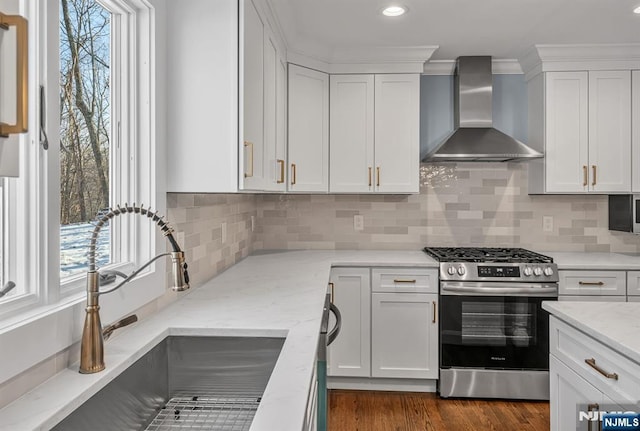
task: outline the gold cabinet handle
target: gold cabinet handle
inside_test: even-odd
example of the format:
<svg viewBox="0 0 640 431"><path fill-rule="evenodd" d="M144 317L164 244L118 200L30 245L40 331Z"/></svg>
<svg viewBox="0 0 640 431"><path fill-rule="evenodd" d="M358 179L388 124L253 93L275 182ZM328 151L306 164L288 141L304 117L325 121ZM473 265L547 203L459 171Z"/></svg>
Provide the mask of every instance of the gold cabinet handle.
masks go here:
<svg viewBox="0 0 640 431"><path fill-rule="evenodd" d="M579 283L578 284L582 286L603 286L604 284L605 283L601 281L595 282L589 282L579 281Z"/></svg>
<svg viewBox="0 0 640 431"><path fill-rule="evenodd" d="M380 172L381 168L379 167L376 168L377 180L377 184L376 184L378 188L380 185Z"/></svg>
<svg viewBox="0 0 640 431"><path fill-rule="evenodd" d="M17 78L16 111L16 124L8 124L0 122L0 136L6 137L11 134L23 133L27 131L28 119L28 23L26 19L17 15L7 15L0 13L0 29L7 30L11 27L16 27L17 44L16 53Z"/></svg>
<svg viewBox="0 0 640 431"><path fill-rule="evenodd" d="M368 186L371 187L372 185L372 167L368 167Z"/></svg>
<svg viewBox="0 0 640 431"><path fill-rule="evenodd" d="M245 172L244 176L245 178L252 177L253 177L254 173L254 145L252 142L246 141L244 143L244 147L250 147L250 156L251 154L250 161L250 172Z"/></svg>
<svg viewBox="0 0 640 431"><path fill-rule="evenodd" d="M588 358L590 359L585 359L585 363L602 375L605 377L609 379L618 380L619 377L617 373L609 373L604 370L597 365L596 364L596 360L593 358Z"/></svg>
<svg viewBox="0 0 640 431"><path fill-rule="evenodd" d="M280 177L277 181L277 184L281 184L285 182L285 161L280 159L278 159L277 162L279 164L280 168Z"/></svg>
<svg viewBox="0 0 640 431"><path fill-rule="evenodd" d="M433 309L433 316L432 323L436 324L436 320L437 306L436 301L432 301Z"/></svg>
<svg viewBox="0 0 640 431"><path fill-rule="evenodd" d="M599 412L599 404L597 403L590 403L592 404L588 404L587 409L588 412ZM588 419L587 426L587 431L592 431L592 425L594 421L598 423L598 425L601 425L600 419ZM598 430L602 427L598 426ZM596 415L597 418L600 415ZM590 416L590 418L594 417Z"/></svg>
<svg viewBox="0 0 640 431"><path fill-rule="evenodd" d="M331 282L329 283L330 289L330 302L333 303L334 303L334 288L335 286L333 282Z"/></svg>
<svg viewBox="0 0 640 431"><path fill-rule="evenodd" d="M416 283L417 280L415 279L394 279L394 283Z"/></svg>
<svg viewBox="0 0 640 431"><path fill-rule="evenodd" d="M291 181L291 185L295 185L296 183L296 164L292 163L291 165L292 177Z"/></svg>
<svg viewBox="0 0 640 431"><path fill-rule="evenodd" d="M583 187L586 187L588 184L588 167L585 165L583 165Z"/></svg>
<svg viewBox="0 0 640 431"><path fill-rule="evenodd" d="M592 165L592 171L593 177L592 186L595 186L597 183L597 169L596 165Z"/></svg>

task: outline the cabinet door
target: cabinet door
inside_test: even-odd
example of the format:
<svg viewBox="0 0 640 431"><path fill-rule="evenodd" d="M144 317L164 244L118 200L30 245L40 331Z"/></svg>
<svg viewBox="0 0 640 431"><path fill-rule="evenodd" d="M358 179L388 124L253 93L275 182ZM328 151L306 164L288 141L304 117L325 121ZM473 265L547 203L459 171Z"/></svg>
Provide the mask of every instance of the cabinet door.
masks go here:
<svg viewBox="0 0 640 431"><path fill-rule="evenodd" d="M371 334L370 321L370 269L358 268L336 268L331 271L331 282L334 283L333 290L333 302L339 308L342 318L342 324L340 333L333 343L328 348L328 376L369 377L371 369L370 352L371 343L370 338Z"/></svg>
<svg viewBox="0 0 640 431"><path fill-rule="evenodd" d="M419 193L419 103L420 87L419 74L391 74L389 75L375 75L375 191L383 193Z"/></svg>
<svg viewBox="0 0 640 431"><path fill-rule="evenodd" d="M545 128L546 132L545 141L545 174L546 192L587 192L589 189L588 174L588 76L587 72L548 72L545 76Z"/></svg>
<svg viewBox="0 0 640 431"><path fill-rule="evenodd" d="M263 171L265 174L263 190L275 191L277 188L278 172L276 159L277 157L277 81L278 53L275 40L267 26L265 26L264 33L264 59L263 66L264 72L263 76L264 96L263 116L264 126L264 164Z"/></svg>
<svg viewBox="0 0 640 431"><path fill-rule="evenodd" d="M373 293L372 298L372 343L371 347L372 377L401 378L415 378L438 379L438 353L437 294L391 293Z"/></svg>
<svg viewBox="0 0 640 431"><path fill-rule="evenodd" d="M603 193L612 192L631 192L631 75L630 71L591 71L589 75L589 157L590 191Z"/></svg>
<svg viewBox="0 0 640 431"><path fill-rule="evenodd" d="M330 82L330 188L330 192L366 192L373 191L374 144L374 75L330 75Z"/></svg>
<svg viewBox="0 0 640 431"><path fill-rule="evenodd" d="M240 180L241 188L258 190L264 188L264 50L264 25L252 0L243 0L242 36L241 45L243 50L242 77L242 108L241 127L242 133L241 150L243 167Z"/></svg>
<svg viewBox="0 0 640 431"><path fill-rule="evenodd" d="M587 413L588 406L592 405L591 410L596 410L594 404L601 405L603 398L603 394L554 356L550 355L550 427L551 431L557 431L576 430L579 420L579 412ZM598 429L597 423L594 422L590 428L588 425L587 419L583 418L584 426L582 429Z"/></svg>
<svg viewBox="0 0 640 431"><path fill-rule="evenodd" d="M632 184L632 191L635 193L640 193L640 71L633 71L632 74Z"/></svg>
<svg viewBox="0 0 640 431"><path fill-rule="evenodd" d="M329 124L329 80L327 74L310 69L290 64L289 69L289 77L288 126L289 130L288 141L288 153L290 166L288 190L296 192L328 192Z"/></svg>

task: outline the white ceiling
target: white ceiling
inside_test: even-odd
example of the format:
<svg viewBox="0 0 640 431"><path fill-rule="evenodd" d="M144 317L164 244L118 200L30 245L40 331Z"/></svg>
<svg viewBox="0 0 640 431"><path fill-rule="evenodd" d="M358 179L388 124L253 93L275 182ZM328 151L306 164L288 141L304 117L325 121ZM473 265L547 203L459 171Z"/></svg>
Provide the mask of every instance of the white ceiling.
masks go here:
<svg viewBox="0 0 640 431"><path fill-rule="evenodd" d="M294 52L327 62L337 62L361 52L371 52L381 49L389 53L389 48L401 48L406 52L420 51L419 47L439 46L431 58L441 60L452 60L462 55L490 55L498 59L518 59L529 48L536 44L640 43L640 15L632 12L633 8L640 5L640 0L388 0L269 0L289 49ZM410 11L403 16L392 18L382 16L380 10L391 3L406 5ZM426 48L420 52L431 52Z"/></svg>

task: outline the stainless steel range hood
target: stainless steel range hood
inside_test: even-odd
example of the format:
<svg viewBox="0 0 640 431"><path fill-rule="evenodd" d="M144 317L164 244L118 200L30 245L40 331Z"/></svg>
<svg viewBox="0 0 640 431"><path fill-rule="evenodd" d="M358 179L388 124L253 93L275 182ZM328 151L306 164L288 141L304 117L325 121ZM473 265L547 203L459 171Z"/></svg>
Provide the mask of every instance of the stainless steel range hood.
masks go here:
<svg viewBox="0 0 640 431"><path fill-rule="evenodd" d="M466 56L458 58L454 80L454 131L440 144L425 156L422 162L445 161L523 161L541 157L544 155L514 138L509 136L493 127L492 116L492 88L493 82L491 60L491 56Z"/></svg>

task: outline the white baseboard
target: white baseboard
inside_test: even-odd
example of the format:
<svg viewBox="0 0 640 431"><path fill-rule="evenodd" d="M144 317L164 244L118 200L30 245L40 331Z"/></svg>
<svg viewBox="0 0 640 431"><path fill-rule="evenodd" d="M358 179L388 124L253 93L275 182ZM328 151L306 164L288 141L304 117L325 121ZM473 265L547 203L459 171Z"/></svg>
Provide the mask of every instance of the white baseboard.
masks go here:
<svg viewBox="0 0 640 431"><path fill-rule="evenodd" d="M426 392L435 393L437 389L437 380L425 379L402 379L380 378L364 378L342 377L329 377L327 379L327 385L328 389L364 390L379 391L419 392Z"/></svg>

